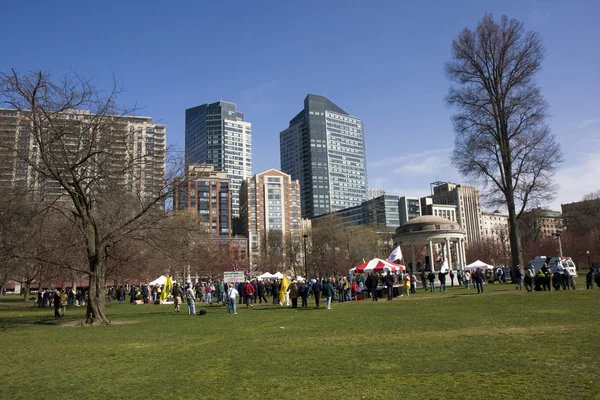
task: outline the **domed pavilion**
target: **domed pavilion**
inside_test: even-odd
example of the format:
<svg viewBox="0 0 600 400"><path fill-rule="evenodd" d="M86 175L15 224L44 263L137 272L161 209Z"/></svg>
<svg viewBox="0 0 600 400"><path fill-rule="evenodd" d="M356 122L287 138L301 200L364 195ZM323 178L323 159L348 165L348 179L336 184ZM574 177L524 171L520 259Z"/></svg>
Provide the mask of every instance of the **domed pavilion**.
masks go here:
<svg viewBox="0 0 600 400"><path fill-rule="evenodd" d="M430 270L434 272L433 251L434 244L441 244L443 257L447 261L449 269L456 269L460 269L466 265L465 246L465 233L458 223L438 216L425 215L411 219L401 226L396 229L394 237L394 246L403 245L410 245L412 266L416 267L415 253L414 249L415 245L427 245L427 252L430 262ZM457 265L453 268L451 246L455 247L456 261Z"/></svg>

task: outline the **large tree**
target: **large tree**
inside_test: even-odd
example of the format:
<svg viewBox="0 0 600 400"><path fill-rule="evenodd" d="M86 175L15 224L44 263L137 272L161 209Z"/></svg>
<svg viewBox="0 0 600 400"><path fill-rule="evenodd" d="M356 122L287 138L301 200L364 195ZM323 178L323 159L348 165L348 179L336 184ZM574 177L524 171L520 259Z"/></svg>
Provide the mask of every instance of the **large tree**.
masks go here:
<svg viewBox="0 0 600 400"><path fill-rule="evenodd" d="M104 94L87 80L74 74L58 80L52 79L49 74L38 71L22 74L12 71L8 73L0 73L0 105L13 110L19 119L20 132L30 146L23 146L18 142L0 142L6 154L13 154L33 172L42 186L52 187L62 195L53 199L46 196L43 201L54 215L59 215L71 238L68 244L76 256L71 259L51 257L46 260L86 274L89 279L89 294L85 322L91 324L110 323L105 313L104 296L110 249L128 237L134 237L156 225L166 215L162 208L169 193L166 189L167 185L151 189L152 193L141 194L133 189L150 176L132 176L133 166L150 157L152 162L164 162L164 154L126 155L129 133L127 127L129 111L120 110L116 103L117 90ZM139 182L125 182L125 176ZM85 260L81 262L68 263L75 260ZM164 177L158 177L163 184ZM47 254L58 254L54 251Z"/></svg>
<svg viewBox="0 0 600 400"><path fill-rule="evenodd" d="M445 66L447 77L457 84L450 88L447 101L455 110L452 120L455 132L455 144L452 161L459 171L470 180L482 184L486 195L486 200L490 205L499 204L507 207L509 216L509 233L513 268L523 264L519 231L517 219L526 208L548 201L555 195L555 189L551 178L563 159L561 150L547 124L548 106L534 80L541 67L544 56L544 48L538 33L525 31L523 23L503 16L498 23L489 15L485 15L475 30L465 28L452 43L452 59Z"/></svg>

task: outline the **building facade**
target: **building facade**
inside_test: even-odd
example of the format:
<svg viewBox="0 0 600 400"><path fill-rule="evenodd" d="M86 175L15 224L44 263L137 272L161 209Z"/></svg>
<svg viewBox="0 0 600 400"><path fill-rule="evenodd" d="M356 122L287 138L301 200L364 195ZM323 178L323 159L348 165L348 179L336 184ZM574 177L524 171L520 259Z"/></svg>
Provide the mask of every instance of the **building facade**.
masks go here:
<svg viewBox="0 0 600 400"><path fill-rule="evenodd" d="M325 97L309 94L304 101L304 109L291 120L288 128L280 133L280 149L281 169L295 180L299 180L302 191L302 217L311 219L316 216L359 205L367 199L367 175L365 157L365 149L362 120L350 115Z"/></svg>
<svg viewBox="0 0 600 400"><path fill-rule="evenodd" d="M368 188L367 191L367 200L368 200L385 195L385 190L381 189Z"/></svg>
<svg viewBox="0 0 600 400"><path fill-rule="evenodd" d="M242 182L252 176L252 158L251 123L246 121L243 113L237 111L235 104L223 101L200 105L186 110L185 139L185 158L186 164L208 164L213 165L217 168L226 172L231 184L232 208L232 216L236 219L239 215L239 192Z"/></svg>
<svg viewBox="0 0 600 400"><path fill-rule="evenodd" d="M422 216L420 199L415 197L409 197L403 196L399 198L400 225L404 224L409 220L417 217Z"/></svg>
<svg viewBox="0 0 600 400"><path fill-rule="evenodd" d="M109 148L101 150L108 155L108 165L103 165L105 177L119 187L138 196L142 201L151 202L163 192L165 186L166 146L166 125L152 123L152 117L132 116L114 116L107 124L109 132L98 132L99 141ZM59 183L41 176L30 164L41 163L38 147L31 132L32 123L28 113L4 109L0 109L0 139L5 146L0 147L0 186L7 188L28 190L36 200L53 201L65 194ZM77 127L76 133L63 135L62 140L67 150L75 154L81 151L82 144L87 139L80 129L90 129L94 115L86 111L63 112L57 120L65 125L60 128L68 132L68 125Z"/></svg>
<svg viewBox="0 0 600 400"><path fill-rule="evenodd" d="M456 212L456 218L462 229L466 231L466 237L467 243L477 243L481 238L481 217L480 194L479 190L472 186L443 182L433 182L433 193L431 196L434 204L443 205L453 205L457 207Z"/></svg>
<svg viewBox="0 0 600 400"><path fill-rule="evenodd" d="M508 243L509 241L509 222L508 215L503 214L498 211L492 212L482 212L481 217L481 238L484 240L493 240Z"/></svg>
<svg viewBox="0 0 600 400"><path fill-rule="evenodd" d="M231 184L226 172L217 169L212 165L191 164L187 166L187 179L181 181L174 194L174 203L177 211L187 211L199 217L203 225L205 225L212 237L231 237L232 232L231 199Z"/></svg>
<svg viewBox="0 0 600 400"><path fill-rule="evenodd" d="M339 219L342 225L364 225L373 227L382 230L389 228L396 229L400 224L399 197L394 195L384 195L376 198L365 201L357 206L351 207L315 217L312 220L313 226L317 226L322 223L328 218L333 217Z"/></svg>
<svg viewBox="0 0 600 400"><path fill-rule="evenodd" d="M299 180L293 180L290 175L274 169L270 169L252 177L243 182L240 194L240 217L243 231L247 236L249 240L250 263L259 254L262 239L266 238L267 232L276 231L281 233L283 239L289 234L293 237L299 237L302 233L303 224L301 216L301 194Z"/></svg>
<svg viewBox="0 0 600 400"><path fill-rule="evenodd" d="M551 237L561 232L564 226L561 212L536 208L523 213L518 220L519 228L522 240L523 242L532 241L536 241Z"/></svg>

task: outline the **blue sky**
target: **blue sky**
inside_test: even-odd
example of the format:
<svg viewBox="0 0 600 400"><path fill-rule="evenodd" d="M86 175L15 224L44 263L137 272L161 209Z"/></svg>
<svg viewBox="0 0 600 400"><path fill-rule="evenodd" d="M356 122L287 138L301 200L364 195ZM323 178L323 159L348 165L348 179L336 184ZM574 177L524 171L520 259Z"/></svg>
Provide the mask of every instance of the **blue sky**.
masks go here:
<svg viewBox="0 0 600 400"><path fill-rule="evenodd" d="M370 187L382 188L393 194L419 196L429 194L429 183L438 180L464 182L451 165L449 158L454 136L444 98L450 84L443 72L444 63L449 59L451 42L465 26L473 28L485 12L515 17L542 35L548 54L538 80L551 107L550 124L565 152L566 161L556 177L562 188L557 199L549 204L555 210L562 203L580 200L584 194L600 188L600 2L590 1L416 1L308 1L228 1L115 1L93 2L78 1L44 2L9 2L2 7L0 70L44 69L57 76L72 70L93 79L97 86L109 89L113 74L125 88L119 99L124 106L139 105L140 113L167 125L168 143L184 147L184 109L220 99L235 102L253 126L254 173L273 167L279 168L279 132L287 127L290 119L301 109L307 92L325 95L349 113L361 118L364 122Z"/></svg>

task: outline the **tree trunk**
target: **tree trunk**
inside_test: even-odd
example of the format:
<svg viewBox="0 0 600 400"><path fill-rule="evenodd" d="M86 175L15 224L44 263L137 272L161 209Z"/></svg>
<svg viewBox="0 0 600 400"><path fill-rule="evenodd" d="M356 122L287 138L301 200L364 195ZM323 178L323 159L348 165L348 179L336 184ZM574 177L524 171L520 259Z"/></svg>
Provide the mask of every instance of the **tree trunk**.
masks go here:
<svg viewBox="0 0 600 400"><path fill-rule="evenodd" d="M516 271L518 264L524 267L523 262L521 245L521 241L519 231L518 222L516 217L516 213L514 199L510 196L506 195L507 201L509 217L509 236L511 251L512 270Z"/></svg>
<svg viewBox="0 0 600 400"><path fill-rule="evenodd" d="M105 294L106 276L105 266L98 260L95 265L90 264L90 268L88 296L87 306L85 319L84 323L95 325L110 324L110 320L106 316L104 311L105 307L104 292Z"/></svg>

